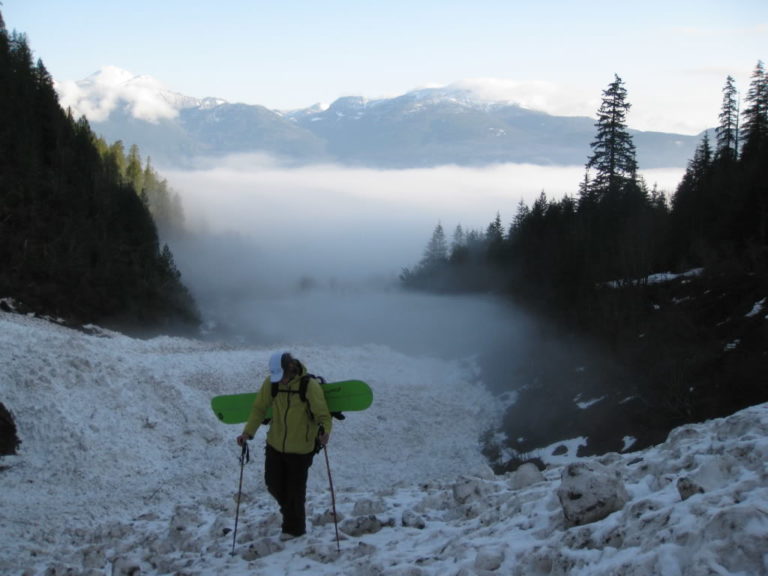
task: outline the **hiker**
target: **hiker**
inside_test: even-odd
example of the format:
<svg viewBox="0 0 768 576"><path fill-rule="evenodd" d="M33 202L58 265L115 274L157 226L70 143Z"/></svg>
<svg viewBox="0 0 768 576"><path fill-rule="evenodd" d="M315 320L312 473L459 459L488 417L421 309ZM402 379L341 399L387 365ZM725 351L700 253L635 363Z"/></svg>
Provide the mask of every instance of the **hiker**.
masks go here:
<svg viewBox="0 0 768 576"><path fill-rule="evenodd" d="M267 436L265 463L265 481L269 492L278 502L283 519L281 539L286 540L301 536L306 533L306 519L305 506L308 471L315 453L327 444L332 426L331 418L319 380L309 376L305 366L288 352L279 351L271 355L269 362L269 376L264 381L254 401L249 418L241 435L236 438L239 446L253 438L260 425L264 422L267 410L271 405L272 415Z"/></svg>

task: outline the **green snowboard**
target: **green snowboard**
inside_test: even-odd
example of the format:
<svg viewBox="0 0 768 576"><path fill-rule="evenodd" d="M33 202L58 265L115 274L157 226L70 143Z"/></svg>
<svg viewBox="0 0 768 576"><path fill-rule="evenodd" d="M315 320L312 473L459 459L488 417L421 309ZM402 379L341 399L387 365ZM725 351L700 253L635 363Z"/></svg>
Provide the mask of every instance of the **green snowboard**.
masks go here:
<svg viewBox="0 0 768 576"><path fill-rule="evenodd" d="M373 402L373 392L366 382L358 380L348 380L336 382L328 382L321 385L330 412L336 412L359 411L367 409ZM251 408L258 393L253 392L229 395L223 395L212 398L211 405L214 413L223 423L232 424L246 422L250 414ZM267 413L266 418L271 417L271 408Z"/></svg>

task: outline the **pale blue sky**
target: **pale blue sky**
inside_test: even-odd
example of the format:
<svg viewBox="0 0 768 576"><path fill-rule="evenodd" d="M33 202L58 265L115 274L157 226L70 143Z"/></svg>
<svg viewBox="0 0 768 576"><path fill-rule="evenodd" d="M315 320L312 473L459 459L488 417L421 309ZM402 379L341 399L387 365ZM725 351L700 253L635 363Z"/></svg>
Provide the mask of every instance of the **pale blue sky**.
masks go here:
<svg viewBox="0 0 768 576"><path fill-rule="evenodd" d="M543 90L542 108L558 113L595 113L602 91L618 72L625 82L633 108L628 121L632 127L693 133L716 124L725 77L732 74L744 91L758 59L768 59L768 0L624 1L532 0L527 2L479 0L382 1L224 0L217 3L173 0L4 0L1 9L8 28L27 33L31 47L57 81L80 80L108 64L157 78L170 89L195 97L213 96L280 109L304 107L352 94L372 98L397 95L425 85L443 85L466 79L483 79L498 93Z"/></svg>

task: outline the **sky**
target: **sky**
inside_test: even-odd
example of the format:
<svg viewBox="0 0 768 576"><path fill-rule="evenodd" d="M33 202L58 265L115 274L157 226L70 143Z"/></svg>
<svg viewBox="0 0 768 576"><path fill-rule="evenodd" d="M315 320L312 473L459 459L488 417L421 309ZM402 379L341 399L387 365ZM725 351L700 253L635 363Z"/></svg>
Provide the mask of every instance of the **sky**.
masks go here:
<svg viewBox="0 0 768 576"><path fill-rule="evenodd" d="M556 114L595 115L603 91L617 74L624 80L632 108L627 122L632 128L695 134L716 124L726 77L731 74L744 93L756 64L768 54L768 3L763 0L718 0L628 2L559 0L518 2L507 0L443 0L370 2L347 0L271 2L255 0L229 0L225 3L140 0L119 3L100 0L4 0L1 9L7 28L25 33L36 56L42 59L54 79L60 82L81 80L105 66L116 66L138 75L151 75L173 90L198 99L209 96L281 110L302 108L352 94L372 99L399 95L416 88L470 81L498 98L522 100L528 105Z"/></svg>

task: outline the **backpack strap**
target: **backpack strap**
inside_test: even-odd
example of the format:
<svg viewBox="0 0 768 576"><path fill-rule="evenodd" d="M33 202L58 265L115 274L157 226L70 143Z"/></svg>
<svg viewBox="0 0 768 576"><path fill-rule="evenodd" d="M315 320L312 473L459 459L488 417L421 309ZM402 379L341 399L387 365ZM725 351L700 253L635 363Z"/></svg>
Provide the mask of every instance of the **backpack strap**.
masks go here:
<svg viewBox="0 0 768 576"><path fill-rule="evenodd" d="M299 392L299 396L302 402L308 402L306 397L309 379L314 376L307 374L302 377L300 381Z"/></svg>
<svg viewBox="0 0 768 576"><path fill-rule="evenodd" d="M306 394L309 380L312 379L318 380L321 386L326 383L325 378L321 376L317 376L313 374L308 373L303 375L300 382L299 394L302 401L306 402Z"/></svg>
<svg viewBox="0 0 768 576"><path fill-rule="evenodd" d="M313 378L321 382L321 383L325 381L322 377L318 377L311 374L306 374L302 376L300 381L299 392L299 396L302 402L307 403L307 410L309 414L311 419L314 420L314 416L311 405L307 400L307 391L309 380Z"/></svg>
<svg viewBox="0 0 768 576"><path fill-rule="evenodd" d="M308 373L301 377L300 384L298 392L294 391L282 391L286 393L298 393L302 402L307 403L307 408L313 419L314 416L307 400L307 391L309 380L314 379L318 380L321 386L327 382L323 376L318 376ZM278 382L271 382L271 392L272 398L275 398L280 391ZM339 420L345 420L345 415L341 412L331 412L331 416ZM262 423L265 424L269 423L269 418Z"/></svg>

